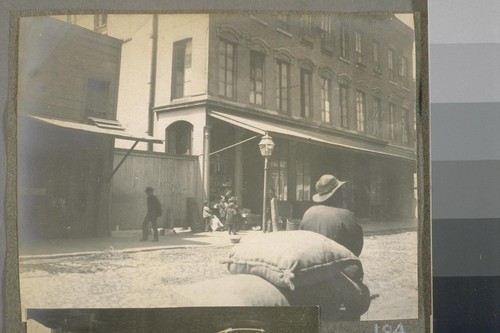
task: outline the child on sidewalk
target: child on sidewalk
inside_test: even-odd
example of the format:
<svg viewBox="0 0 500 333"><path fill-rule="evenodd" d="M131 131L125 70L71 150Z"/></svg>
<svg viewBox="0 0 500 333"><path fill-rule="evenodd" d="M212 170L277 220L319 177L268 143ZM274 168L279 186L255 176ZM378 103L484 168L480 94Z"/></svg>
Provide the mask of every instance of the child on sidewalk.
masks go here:
<svg viewBox="0 0 500 333"><path fill-rule="evenodd" d="M203 215L205 232L212 231L210 224L213 214L210 209L209 206L209 202L205 200L203 210Z"/></svg>
<svg viewBox="0 0 500 333"><path fill-rule="evenodd" d="M238 214L236 206L234 202L230 200L226 212L226 225L228 229L229 234L234 233L232 234L236 235L236 225L238 217Z"/></svg>

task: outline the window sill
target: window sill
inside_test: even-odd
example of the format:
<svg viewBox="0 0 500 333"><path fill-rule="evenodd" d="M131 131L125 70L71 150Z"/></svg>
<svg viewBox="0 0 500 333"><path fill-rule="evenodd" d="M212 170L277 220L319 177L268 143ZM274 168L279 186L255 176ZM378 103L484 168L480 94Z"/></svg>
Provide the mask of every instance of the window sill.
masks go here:
<svg viewBox="0 0 500 333"><path fill-rule="evenodd" d="M94 31L101 34L107 34L107 24L105 25L103 25L95 27Z"/></svg>
<svg viewBox="0 0 500 333"><path fill-rule="evenodd" d="M355 64L357 68L361 70L366 71L366 64L362 63L356 62L356 64Z"/></svg>
<svg viewBox="0 0 500 333"><path fill-rule="evenodd" d="M351 62L347 59L343 57L339 57L339 61L340 59L343 63L344 62L348 64L351 64Z"/></svg>
<svg viewBox="0 0 500 333"><path fill-rule="evenodd" d="M268 27L269 24L266 22L262 20L254 15L250 15L250 18L260 24L266 27Z"/></svg>
<svg viewBox="0 0 500 333"><path fill-rule="evenodd" d="M289 32L281 28L276 28L276 30L280 33L285 35L290 38L294 37L292 36L294 35Z"/></svg>
<svg viewBox="0 0 500 333"><path fill-rule="evenodd" d="M325 46L326 45L321 45L321 52L322 52L327 55L332 56L334 53L334 51L333 47Z"/></svg>
<svg viewBox="0 0 500 333"><path fill-rule="evenodd" d="M300 39L300 41L304 44L309 45L307 46L313 47L314 43L314 41L312 37L306 34L307 35L303 35Z"/></svg>

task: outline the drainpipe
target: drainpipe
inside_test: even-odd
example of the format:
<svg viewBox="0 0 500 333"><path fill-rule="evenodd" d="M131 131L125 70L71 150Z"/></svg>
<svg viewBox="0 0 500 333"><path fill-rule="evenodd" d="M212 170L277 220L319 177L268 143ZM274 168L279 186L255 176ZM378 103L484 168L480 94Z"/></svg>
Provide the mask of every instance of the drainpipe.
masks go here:
<svg viewBox="0 0 500 333"><path fill-rule="evenodd" d="M156 76L157 58L158 36L158 14L153 14L153 29L151 39L152 37L152 50L151 59L150 82L150 90L148 112L148 135L154 136L154 127L155 115L153 109L155 105ZM148 145L148 151L153 151L153 143L149 142Z"/></svg>

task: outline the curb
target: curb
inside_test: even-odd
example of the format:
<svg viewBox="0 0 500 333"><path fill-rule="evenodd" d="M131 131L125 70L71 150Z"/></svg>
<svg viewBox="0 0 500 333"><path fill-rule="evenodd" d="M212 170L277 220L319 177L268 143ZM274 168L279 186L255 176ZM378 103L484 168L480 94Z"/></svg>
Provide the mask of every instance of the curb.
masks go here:
<svg viewBox="0 0 500 333"><path fill-rule="evenodd" d="M125 253L148 252L161 250L172 249L180 249L205 247L229 247L235 245L233 244L222 245L218 244L212 244L208 245L183 245L161 246L154 247L136 248L125 249L117 250L111 249L112 253ZM24 261L40 259L56 259L60 258L69 257L86 256L108 251L110 249L102 250L79 252L73 252L52 254L32 255L27 255L19 256L19 262Z"/></svg>

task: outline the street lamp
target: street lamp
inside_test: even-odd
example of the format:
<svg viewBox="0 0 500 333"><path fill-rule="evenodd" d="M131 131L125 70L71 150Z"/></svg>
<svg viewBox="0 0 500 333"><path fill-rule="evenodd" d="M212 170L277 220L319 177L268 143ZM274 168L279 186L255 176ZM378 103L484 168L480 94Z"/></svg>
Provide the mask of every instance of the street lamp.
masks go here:
<svg viewBox="0 0 500 333"><path fill-rule="evenodd" d="M259 143L259 147L261 155L265 158L264 165L264 174L263 197L263 201L262 224L262 228L263 232L266 232L266 220L267 186L267 179L268 159L272 154L274 149L275 143L272 141L272 137L268 135L267 130Z"/></svg>

